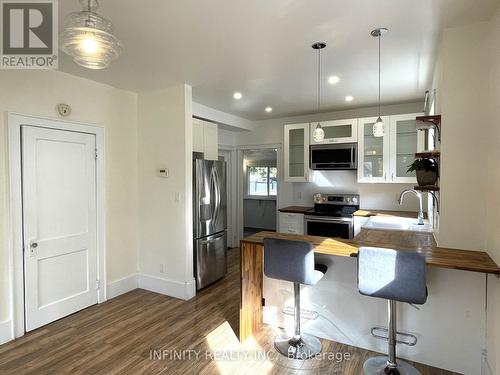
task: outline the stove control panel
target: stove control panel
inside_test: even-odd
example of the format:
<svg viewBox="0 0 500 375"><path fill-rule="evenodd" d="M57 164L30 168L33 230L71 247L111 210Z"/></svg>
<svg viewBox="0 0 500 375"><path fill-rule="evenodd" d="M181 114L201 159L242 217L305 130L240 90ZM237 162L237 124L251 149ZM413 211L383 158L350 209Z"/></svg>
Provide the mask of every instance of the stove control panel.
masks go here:
<svg viewBox="0 0 500 375"><path fill-rule="evenodd" d="M359 195L355 194L333 194L335 195L317 193L313 195L313 200L315 204L324 204L347 205L352 205L356 206L359 205Z"/></svg>

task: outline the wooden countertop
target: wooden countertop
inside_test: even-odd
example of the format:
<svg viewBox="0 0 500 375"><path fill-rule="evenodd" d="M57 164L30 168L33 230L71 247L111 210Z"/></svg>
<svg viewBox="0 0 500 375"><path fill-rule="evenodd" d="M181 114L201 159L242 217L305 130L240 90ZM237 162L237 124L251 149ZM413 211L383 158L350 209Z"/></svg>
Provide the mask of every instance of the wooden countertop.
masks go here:
<svg viewBox="0 0 500 375"><path fill-rule="evenodd" d="M417 212L409 211L401 211L379 210L365 210L361 209L353 213L354 216L368 217L375 216L392 216L410 218L417 218ZM312 209L314 207L308 206L288 206L279 209L278 211L285 213L294 213L303 214Z"/></svg>
<svg viewBox="0 0 500 375"><path fill-rule="evenodd" d="M441 248L436 246L432 233L428 233L397 231L375 230L363 229L354 239L350 240L321 237L270 232L260 232L242 240L243 243L258 244L263 244L263 238L277 238L306 241L315 244L315 253L340 256L356 257L359 247L365 246L380 247L420 252L425 256L428 265L437 267L485 273L490 273L500 275L500 268L490 257L486 252Z"/></svg>
<svg viewBox="0 0 500 375"><path fill-rule="evenodd" d="M417 212L409 211L401 211L379 210L365 210L361 209L353 213L354 216L366 217L377 216L391 216L409 218L415 218L419 217Z"/></svg>
<svg viewBox="0 0 500 375"><path fill-rule="evenodd" d="M288 213L294 213L303 214L307 211L312 209L314 207L300 206L289 206L287 207L281 208L278 210L279 212Z"/></svg>

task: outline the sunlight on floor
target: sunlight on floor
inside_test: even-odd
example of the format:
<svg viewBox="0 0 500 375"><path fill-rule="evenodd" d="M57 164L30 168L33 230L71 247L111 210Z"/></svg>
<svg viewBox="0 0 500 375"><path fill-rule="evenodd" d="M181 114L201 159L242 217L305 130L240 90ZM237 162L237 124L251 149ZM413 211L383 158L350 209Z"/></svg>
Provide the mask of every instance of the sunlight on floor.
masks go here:
<svg viewBox="0 0 500 375"><path fill-rule="evenodd" d="M267 353L258 344L253 337L248 338L244 343L240 343L236 335L227 321L226 321L207 335L206 339L212 353L213 359L217 364L219 370L221 375L244 374L253 374L257 373L265 375L271 371L273 364L269 361Z"/></svg>

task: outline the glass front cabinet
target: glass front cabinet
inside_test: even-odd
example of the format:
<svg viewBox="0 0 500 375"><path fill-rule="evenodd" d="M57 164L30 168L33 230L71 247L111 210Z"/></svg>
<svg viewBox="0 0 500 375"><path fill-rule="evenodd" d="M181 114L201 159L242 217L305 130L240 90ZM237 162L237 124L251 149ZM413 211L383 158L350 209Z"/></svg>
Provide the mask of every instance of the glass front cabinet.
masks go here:
<svg viewBox="0 0 500 375"><path fill-rule="evenodd" d="M292 124L284 126L284 180L288 182L308 182L310 178L309 153L309 123L304 123L302 124Z"/></svg>
<svg viewBox="0 0 500 375"><path fill-rule="evenodd" d="M415 118L422 114L417 113L413 114L408 114L382 117L385 127L384 137L374 137L372 128L377 118L375 117L359 119L358 132L358 182L379 183L416 183L415 172L409 173L406 172L408 167L415 158L415 153L423 150L424 144L424 134L416 130Z"/></svg>
<svg viewBox="0 0 500 375"><path fill-rule="evenodd" d="M358 138L358 182L387 182L387 177L390 167L390 159L389 155L390 151L389 144L390 139L389 132L385 131L383 137L373 137L373 126L377 119L377 117L359 119ZM389 123L389 117L382 117L387 130Z"/></svg>
<svg viewBox="0 0 500 375"><path fill-rule="evenodd" d="M358 130L358 119L348 119L344 120L321 121L321 126L324 131L324 140L320 141L314 141L313 133L317 126L317 122L312 122L310 126L310 138L311 144L321 144L344 143L353 143L357 142L358 138L357 134Z"/></svg>

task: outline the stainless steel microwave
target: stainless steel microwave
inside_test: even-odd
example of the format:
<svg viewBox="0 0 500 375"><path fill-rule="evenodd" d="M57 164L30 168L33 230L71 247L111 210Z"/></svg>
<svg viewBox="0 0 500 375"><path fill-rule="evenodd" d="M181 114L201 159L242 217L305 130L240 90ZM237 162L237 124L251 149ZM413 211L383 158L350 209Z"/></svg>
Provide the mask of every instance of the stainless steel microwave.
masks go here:
<svg viewBox="0 0 500 375"><path fill-rule="evenodd" d="M345 143L343 144L333 144L311 145L310 148L310 167L314 170L357 170L357 143Z"/></svg>

